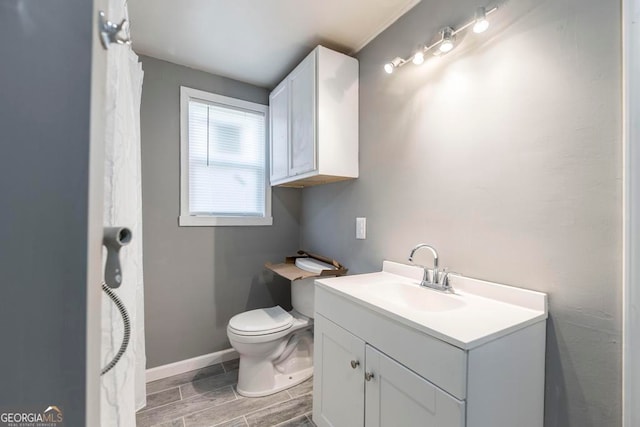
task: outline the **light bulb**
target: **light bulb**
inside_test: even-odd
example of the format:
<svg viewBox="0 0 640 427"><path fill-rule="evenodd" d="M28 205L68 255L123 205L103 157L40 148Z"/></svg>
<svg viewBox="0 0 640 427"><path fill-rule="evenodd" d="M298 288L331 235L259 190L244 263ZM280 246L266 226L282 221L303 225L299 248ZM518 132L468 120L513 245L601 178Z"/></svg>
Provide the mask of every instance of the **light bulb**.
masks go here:
<svg viewBox="0 0 640 427"><path fill-rule="evenodd" d="M487 30L489 26L489 22L485 19L481 20L479 20L474 24L473 29L474 33L481 33Z"/></svg>
<svg viewBox="0 0 640 427"><path fill-rule="evenodd" d="M393 73L395 66L392 64L394 63L387 63L384 65L384 69L386 73L391 74Z"/></svg>
<svg viewBox="0 0 640 427"><path fill-rule="evenodd" d="M454 45L454 36L452 28L448 27L442 30L442 40L439 46L439 50L443 53L446 53L453 49Z"/></svg>
<svg viewBox="0 0 640 427"><path fill-rule="evenodd" d="M475 23L473 27L474 33L481 33L487 30L489 26L489 22L486 18L486 13L485 8L480 7L476 10L475 19Z"/></svg>
<svg viewBox="0 0 640 427"><path fill-rule="evenodd" d="M424 53L421 51L419 51L414 54L412 62L416 65L419 65L423 63L424 61Z"/></svg>
<svg viewBox="0 0 640 427"><path fill-rule="evenodd" d="M395 69L404 64L405 62L402 58L398 57L397 57L392 60L392 61L387 63L384 65L384 69L386 73L391 74L393 73Z"/></svg>
<svg viewBox="0 0 640 427"><path fill-rule="evenodd" d="M454 48L453 43L450 41L444 41L440 44L439 49L440 51L444 53L448 52Z"/></svg>

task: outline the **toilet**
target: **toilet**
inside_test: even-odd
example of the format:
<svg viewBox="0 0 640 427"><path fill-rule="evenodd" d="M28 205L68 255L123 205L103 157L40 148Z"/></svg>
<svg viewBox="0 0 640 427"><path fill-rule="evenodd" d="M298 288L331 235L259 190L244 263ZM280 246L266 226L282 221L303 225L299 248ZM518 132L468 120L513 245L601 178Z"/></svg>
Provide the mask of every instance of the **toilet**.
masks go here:
<svg viewBox="0 0 640 427"><path fill-rule="evenodd" d="M304 381L313 375L313 327L314 305L314 277L291 281L291 295L293 310L288 312L278 306L248 311L236 315L229 320L227 334L232 346L240 355L240 361L237 391L240 395L248 397L257 397L269 395L291 387ZM310 258L297 258L294 263L299 269L318 274L323 270L334 270L335 266Z"/></svg>

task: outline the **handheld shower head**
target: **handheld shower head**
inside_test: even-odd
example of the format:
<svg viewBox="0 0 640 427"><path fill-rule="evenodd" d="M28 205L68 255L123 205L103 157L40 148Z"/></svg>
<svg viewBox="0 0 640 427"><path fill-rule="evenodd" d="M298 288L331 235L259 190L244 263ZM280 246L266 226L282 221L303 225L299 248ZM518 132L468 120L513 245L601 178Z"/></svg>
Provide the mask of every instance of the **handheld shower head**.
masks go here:
<svg viewBox="0 0 640 427"><path fill-rule="evenodd" d="M122 275L119 257L120 248L130 243L132 236L131 230L125 227L104 227L103 244L107 249L107 260L105 268L105 283L112 288L118 288L122 282Z"/></svg>

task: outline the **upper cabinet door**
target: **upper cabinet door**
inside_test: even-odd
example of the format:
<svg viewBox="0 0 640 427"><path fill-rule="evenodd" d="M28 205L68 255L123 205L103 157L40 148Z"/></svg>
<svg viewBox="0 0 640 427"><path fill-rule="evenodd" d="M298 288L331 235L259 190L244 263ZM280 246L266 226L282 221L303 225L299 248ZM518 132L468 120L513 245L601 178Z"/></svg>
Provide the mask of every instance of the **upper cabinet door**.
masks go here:
<svg viewBox="0 0 640 427"><path fill-rule="evenodd" d="M270 146L271 150L270 155L270 174L271 182L288 177L288 168L289 116L288 81L286 78L279 86L274 89L270 96Z"/></svg>
<svg viewBox="0 0 640 427"><path fill-rule="evenodd" d="M366 349L366 370L365 377L366 383L365 426L370 427L404 426L409 427L465 427L465 404L440 389L431 383L367 344Z"/></svg>
<svg viewBox="0 0 640 427"><path fill-rule="evenodd" d="M290 118L291 122L290 135L289 170L289 176L299 175L316 169L316 93L315 89L316 67L316 51L314 50L290 75L288 79L290 98Z"/></svg>

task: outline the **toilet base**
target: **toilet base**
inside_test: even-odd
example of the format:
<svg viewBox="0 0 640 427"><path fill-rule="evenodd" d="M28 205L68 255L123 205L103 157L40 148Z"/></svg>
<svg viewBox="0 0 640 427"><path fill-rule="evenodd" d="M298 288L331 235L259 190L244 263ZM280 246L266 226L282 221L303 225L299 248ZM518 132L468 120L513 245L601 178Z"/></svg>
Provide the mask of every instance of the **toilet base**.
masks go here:
<svg viewBox="0 0 640 427"><path fill-rule="evenodd" d="M290 334L287 340L276 341L277 347L265 354L271 347L273 343L251 344L246 346L236 342L240 356L238 383L236 389L239 394L246 397L260 397L270 395L294 386L310 378L313 374L313 336L312 329L307 326L306 329L299 330Z"/></svg>
<svg viewBox="0 0 640 427"><path fill-rule="evenodd" d="M239 382L236 390L239 394L245 397L261 397L270 395L292 387L301 383L312 377L313 373L313 366L308 368L291 374L276 374L274 377L274 387L267 390L257 391L248 391L241 388Z"/></svg>

